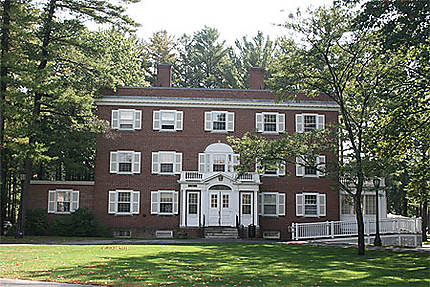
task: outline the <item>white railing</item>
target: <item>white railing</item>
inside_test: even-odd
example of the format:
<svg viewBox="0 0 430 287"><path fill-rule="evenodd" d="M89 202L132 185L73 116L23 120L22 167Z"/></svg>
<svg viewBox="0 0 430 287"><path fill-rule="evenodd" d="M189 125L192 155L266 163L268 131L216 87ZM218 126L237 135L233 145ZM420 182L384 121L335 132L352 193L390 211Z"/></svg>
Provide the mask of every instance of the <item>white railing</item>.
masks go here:
<svg viewBox="0 0 430 287"><path fill-rule="evenodd" d="M196 171L184 171L183 174L182 178L186 180L201 180L203 178L203 174Z"/></svg>
<svg viewBox="0 0 430 287"><path fill-rule="evenodd" d="M240 181L254 181L254 174L252 173L245 173L239 176L238 177L237 179Z"/></svg>
<svg viewBox="0 0 430 287"><path fill-rule="evenodd" d="M292 228L292 239L295 240L315 238L329 238L342 237L355 236L358 234L358 230L356 221L329 221L325 222L305 223L292 223L291 230ZM421 218L391 218L389 219L380 219L379 224L380 234L388 234L409 233L414 234L421 233ZM364 231L365 235L375 234L376 230L376 220L366 220L364 226Z"/></svg>

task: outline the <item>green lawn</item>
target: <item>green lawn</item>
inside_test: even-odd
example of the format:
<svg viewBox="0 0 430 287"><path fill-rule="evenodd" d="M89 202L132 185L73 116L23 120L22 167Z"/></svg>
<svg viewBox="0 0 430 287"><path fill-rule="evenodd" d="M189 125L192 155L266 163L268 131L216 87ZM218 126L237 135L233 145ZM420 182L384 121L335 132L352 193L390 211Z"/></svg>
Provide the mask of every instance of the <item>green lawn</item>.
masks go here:
<svg viewBox="0 0 430 287"><path fill-rule="evenodd" d="M346 248L293 245L224 243L220 244L141 245L128 245L80 246L74 245L0 246L0 277L16 278L124 286L207 286L367 286L429 286L430 282L428 254L409 252L400 252L368 250L365 257L356 256L356 249Z"/></svg>

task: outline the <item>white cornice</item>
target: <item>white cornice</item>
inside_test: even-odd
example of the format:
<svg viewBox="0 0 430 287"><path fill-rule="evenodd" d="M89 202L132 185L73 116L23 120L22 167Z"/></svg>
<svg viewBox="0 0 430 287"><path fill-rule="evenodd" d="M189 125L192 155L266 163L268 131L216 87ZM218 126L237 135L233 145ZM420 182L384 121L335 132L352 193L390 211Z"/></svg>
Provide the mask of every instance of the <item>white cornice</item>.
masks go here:
<svg viewBox="0 0 430 287"><path fill-rule="evenodd" d="M290 110L303 110L338 111L340 106L332 102L325 103L321 101L293 102L275 103L271 101L257 100L243 100L239 101L222 99L210 98L210 100L194 99L180 99L176 98L168 99L170 98L157 99L141 97L131 98L133 97L104 97L106 98L97 99L96 104L100 106L151 106L174 107L196 107L223 108L227 109L231 108L252 109L267 109Z"/></svg>
<svg viewBox="0 0 430 287"><path fill-rule="evenodd" d="M94 181L58 181L40 180L32 180L31 179L30 184L39 185L94 185Z"/></svg>

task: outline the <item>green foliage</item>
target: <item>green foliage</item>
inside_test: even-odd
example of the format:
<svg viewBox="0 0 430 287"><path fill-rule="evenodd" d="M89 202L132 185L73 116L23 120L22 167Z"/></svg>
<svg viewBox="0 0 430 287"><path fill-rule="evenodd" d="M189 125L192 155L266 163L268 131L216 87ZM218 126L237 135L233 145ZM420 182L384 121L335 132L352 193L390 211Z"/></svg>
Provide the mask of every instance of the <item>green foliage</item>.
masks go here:
<svg viewBox="0 0 430 287"><path fill-rule="evenodd" d="M95 237L99 236L103 237L107 237L111 236L111 232L108 227L100 223L98 219L94 215L93 211L86 208L81 208L70 215L55 216L50 223L49 229L50 235L61 236L80 236Z"/></svg>
<svg viewBox="0 0 430 287"><path fill-rule="evenodd" d="M48 218L46 209L45 209L37 208L39 209L28 210L26 214L26 219L25 223L26 225L25 230L25 234L28 235L46 235L48 231Z"/></svg>

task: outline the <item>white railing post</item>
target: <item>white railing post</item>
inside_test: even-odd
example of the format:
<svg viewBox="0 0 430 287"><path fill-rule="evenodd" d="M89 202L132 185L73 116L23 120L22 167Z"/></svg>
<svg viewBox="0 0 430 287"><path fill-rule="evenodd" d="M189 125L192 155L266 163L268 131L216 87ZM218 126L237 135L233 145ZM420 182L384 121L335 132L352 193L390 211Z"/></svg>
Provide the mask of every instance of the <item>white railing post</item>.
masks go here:
<svg viewBox="0 0 430 287"><path fill-rule="evenodd" d="M334 238L334 223L332 220L330 223L331 235L331 237Z"/></svg>

